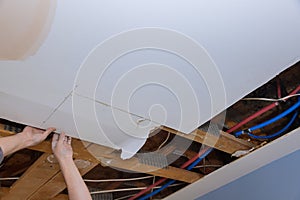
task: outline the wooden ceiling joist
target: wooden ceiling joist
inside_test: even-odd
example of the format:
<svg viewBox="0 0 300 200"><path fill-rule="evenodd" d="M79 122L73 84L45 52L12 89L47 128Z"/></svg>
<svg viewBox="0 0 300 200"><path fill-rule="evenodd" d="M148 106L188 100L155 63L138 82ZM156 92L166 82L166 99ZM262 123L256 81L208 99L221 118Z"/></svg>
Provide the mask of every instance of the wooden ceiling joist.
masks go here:
<svg viewBox="0 0 300 200"><path fill-rule="evenodd" d="M54 176L46 183L39 188L39 189L34 192L29 199L30 200L50 199L54 198L56 196L66 188L66 185L61 171ZM96 166L98 164L92 163L90 163L90 165L86 167L81 169L79 168L80 173L82 176L84 175Z"/></svg>
<svg viewBox="0 0 300 200"><path fill-rule="evenodd" d="M244 140L236 138L233 136L229 134L222 131L220 131L220 133L219 137L215 135L206 132L198 129L189 134L186 134L170 128L166 127L161 127L162 130L169 132L190 140L206 145L227 153L232 154L240 150L248 150L255 146L255 145L250 142L248 142Z"/></svg>
<svg viewBox="0 0 300 200"><path fill-rule="evenodd" d="M5 187L0 187L0 199L1 199L6 195L8 194L9 190L9 188Z"/></svg>
<svg viewBox="0 0 300 200"><path fill-rule="evenodd" d="M38 150L43 150L46 152L23 174L19 180L15 182L7 194L3 196L3 199L25 199L32 200L47 199L51 199L63 191L66 187L60 168L57 162L53 160L52 153L50 147L50 142L49 145L47 140L40 145L44 148ZM80 174L83 176L96 166L99 162L92 162L96 161L94 157L85 150L85 147L82 142L76 141L73 145L76 153L77 161L88 161L86 166L82 167L79 167ZM34 149L38 149L35 145Z"/></svg>
<svg viewBox="0 0 300 200"><path fill-rule="evenodd" d="M81 174L84 175L99 163L104 165L123 170L149 174L181 181L189 183L192 183L200 179L203 175L174 167L169 166L165 168L161 168L141 163L138 158L134 157L123 161L120 157L120 152L108 147L90 143L84 143L77 139L73 139L72 143L75 159L81 159L90 162L91 165L81 170ZM22 197L26 196L27 199L36 200L43 198L49 199L51 198L64 199L66 196L57 195L66 188L66 186L59 168L58 164L51 164L46 160L52 153L50 141L45 141L40 144L29 148L44 153L24 174L12 187L8 194L3 197L7 199ZM170 128L164 127L163 130L176 134L180 136L209 146L213 146L217 149L231 154L238 150L250 149L254 146L252 144L236 138L225 133L221 132L219 137L212 135L200 130L196 130L190 134L184 134ZM15 133L3 129L4 127L0 125L0 136L7 136ZM32 179L37 179L37 181Z"/></svg>
<svg viewBox="0 0 300 200"><path fill-rule="evenodd" d="M52 154L44 153L34 164L30 166L30 167L12 186L7 194L1 199L5 200L9 200L13 199L18 200L27 199L37 190L60 171L58 164L53 164L47 161L47 158Z"/></svg>
<svg viewBox="0 0 300 200"><path fill-rule="evenodd" d="M69 200L68 195L62 194L61 194L57 195L57 196L52 199L54 200Z"/></svg>
<svg viewBox="0 0 300 200"><path fill-rule="evenodd" d="M169 166L165 168L160 168L153 166L144 164L139 162L138 158L132 157L131 159L123 160L120 157L120 153L110 148L95 144L90 145L86 148L90 152L104 165L116 168L123 170L144 173L151 174L151 175L163 177L181 181L189 183L193 183L202 177L202 175L182 169L174 167Z"/></svg>
<svg viewBox="0 0 300 200"><path fill-rule="evenodd" d="M115 150L111 148L95 144L84 143L78 139L73 139L72 143L74 154L74 158L82 159L97 164L97 163L127 171L132 171L142 173L146 173L151 175L163 177L181 181L188 183L192 183L200 179L202 175L182 169L170 166L166 168L160 168L153 166L147 165L140 163L138 159L134 157L130 159L124 160L120 159L120 153ZM29 149L39 151L50 154L52 153L50 141L45 141L37 145L29 148ZM1 129L2 128L0 125L0 136L5 136L15 134L12 132Z"/></svg>

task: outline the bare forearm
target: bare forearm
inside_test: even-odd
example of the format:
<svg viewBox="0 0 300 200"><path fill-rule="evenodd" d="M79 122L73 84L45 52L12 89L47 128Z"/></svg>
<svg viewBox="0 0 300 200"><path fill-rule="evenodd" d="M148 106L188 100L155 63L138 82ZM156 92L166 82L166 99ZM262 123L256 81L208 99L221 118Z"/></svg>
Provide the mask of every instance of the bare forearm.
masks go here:
<svg viewBox="0 0 300 200"><path fill-rule="evenodd" d="M4 157L19 150L27 147L28 146L27 142L24 137L21 136L23 135L16 134L16 135L0 138L0 146L2 149Z"/></svg>
<svg viewBox="0 0 300 200"><path fill-rule="evenodd" d="M87 187L82 178L73 160L71 159L67 160L64 160L59 162L61 169L62 172L65 179L66 184L68 189L69 199L72 200L80 200L84 199L86 200L90 200L92 199L89 192Z"/></svg>
<svg viewBox="0 0 300 200"><path fill-rule="evenodd" d="M45 131L27 126L27 127L24 128L22 132L15 135L2 138L0 138L0 146L3 152L4 156L8 155L17 151L24 148L35 145L41 142L46 139L47 136L53 131L55 131L55 128L49 128Z"/></svg>

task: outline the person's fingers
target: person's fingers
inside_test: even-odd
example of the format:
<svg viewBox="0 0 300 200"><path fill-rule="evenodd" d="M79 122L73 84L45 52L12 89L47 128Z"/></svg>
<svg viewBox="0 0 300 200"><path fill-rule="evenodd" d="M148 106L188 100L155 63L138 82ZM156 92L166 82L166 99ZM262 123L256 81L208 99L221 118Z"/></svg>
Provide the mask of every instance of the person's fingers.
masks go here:
<svg viewBox="0 0 300 200"><path fill-rule="evenodd" d="M71 144L71 140L73 139L69 136L68 135L68 140L67 141L70 146Z"/></svg>
<svg viewBox="0 0 300 200"><path fill-rule="evenodd" d="M57 135L59 134L54 134L52 138L52 148L53 150L56 145L58 141L59 136Z"/></svg>
<svg viewBox="0 0 300 200"><path fill-rule="evenodd" d="M45 131L44 130L36 128L30 126L26 126L24 129L24 131L36 134L37 133L41 134Z"/></svg>
<svg viewBox="0 0 300 200"><path fill-rule="evenodd" d="M59 137L59 135L58 134L54 134L52 138L52 142L57 142Z"/></svg>
<svg viewBox="0 0 300 200"><path fill-rule="evenodd" d="M65 138L65 134L66 133L62 132L59 137L58 143L63 144L64 138Z"/></svg>
<svg viewBox="0 0 300 200"><path fill-rule="evenodd" d="M57 129L53 127L49 127L51 128L47 128L46 131L43 132L43 136L45 136L45 138L51 133L55 131Z"/></svg>

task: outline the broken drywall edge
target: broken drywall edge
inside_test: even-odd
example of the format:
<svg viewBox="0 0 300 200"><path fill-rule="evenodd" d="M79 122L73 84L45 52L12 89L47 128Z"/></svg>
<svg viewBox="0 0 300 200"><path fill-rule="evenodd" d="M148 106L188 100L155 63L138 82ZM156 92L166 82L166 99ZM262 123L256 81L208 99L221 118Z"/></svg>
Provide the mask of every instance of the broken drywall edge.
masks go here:
<svg viewBox="0 0 300 200"><path fill-rule="evenodd" d="M136 124L134 122L139 121L139 117L124 112L117 109L115 110L109 106L101 104L92 100L73 93L73 95L68 97L55 111L47 121L43 123L43 127L54 126L74 137L90 142L98 144L122 151L121 155L122 159L127 159L133 156L143 146L147 139L149 133L159 125L144 119L143 122ZM134 119L131 123L127 122L129 118Z"/></svg>

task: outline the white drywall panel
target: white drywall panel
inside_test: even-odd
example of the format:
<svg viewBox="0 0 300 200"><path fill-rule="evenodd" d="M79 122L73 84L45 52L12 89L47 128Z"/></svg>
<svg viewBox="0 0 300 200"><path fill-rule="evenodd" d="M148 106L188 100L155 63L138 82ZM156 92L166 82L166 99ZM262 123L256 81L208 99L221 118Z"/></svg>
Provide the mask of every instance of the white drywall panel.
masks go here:
<svg viewBox="0 0 300 200"><path fill-rule="evenodd" d="M0 92L0 106L1 104L0 112L1 110L0 117L2 118L22 123L25 121L27 125L32 125L37 127L41 127L42 123L53 109L52 107L47 106L39 104L35 102L30 101L26 99L21 98L18 96Z"/></svg>
<svg viewBox="0 0 300 200"><path fill-rule="evenodd" d="M175 128L187 133L194 129L245 95L269 80L296 61L300 59L300 20L300 2L296 0L284 2L279 0L253 1L233 1L221 2L216 0L206 1L190 0L186 1L168 0L162 2L158 0L146 1L130 0L126 1L66 0L57 2L49 32L35 54L23 60L0 60L0 90L8 99L13 96L22 101L17 107L15 101L5 101L0 107L2 117L32 125L39 126L41 122L48 118L72 91L74 83L79 83L74 91L77 95L93 100L124 113L130 112L130 118L135 117L151 120L157 124L161 124ZM51 118L61 129L74 130L69 128L75 125L70 118L73 114L69 113L56 118L54 114ZM130 151L135 153L145 140L135 141L134 137L144 138L144 131L139 134L133 134L133 141L138 143ZM100 74L94 72L100 72L107 66L104 64L111 64L97 84ZM107 127L114 127L114 122L107 116ZM34 105L42 112L31 115ZM82 139L91 140L94 136L82 134ZM94 140L100 143L106 140L106 138ZM211 61L202 47L210 54ZM122 148L111 144L106 144L115 148ZM125 143L131 144L126 138ZM66 121L65 125L60 121ZM197 66L200 72L196 71Z"/></svg>
<svg viewBox="0 0 300 200"><path fill-rule="evenodd" d="M142 118L130 115L126 112L121 111L99 103L96 103L90 99L75 95L72 102L72 96L65 100L62 105L55 110L47 120L47 121L42 124L43 127L56 127L59 132L64 131L68 135L72 135L73 137L82 138L87 141L115 148L116 149L122 149L122 158L129 158L136 153L136 149L140 149L145 142L149 133L160 125L156 124ZM127 120L129 117L133 121L124 121L123 119Z"/></svg>

